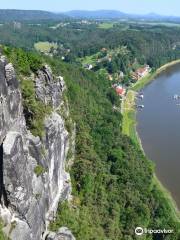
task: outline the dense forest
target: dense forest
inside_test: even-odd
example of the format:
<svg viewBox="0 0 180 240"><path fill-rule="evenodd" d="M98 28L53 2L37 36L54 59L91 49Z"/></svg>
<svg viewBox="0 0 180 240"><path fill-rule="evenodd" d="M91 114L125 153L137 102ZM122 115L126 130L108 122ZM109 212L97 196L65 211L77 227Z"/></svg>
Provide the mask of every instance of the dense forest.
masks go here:
<svg viewBox="0 0 180 240"><path fill-rule="evenodd" d="M155 240L163 239L170 240L176 240L180 238L179 232L180 226L176 220L168 203L154 181L154 165L145 157L140 148L130 139L122 134L121 129L122 117L119 108L121 102L113 90L105 72L99 71L102 67L110 73L122 70L128 76L136 61L139 65L148 64L154 69L167 62L180 57L179 43L180 39L180 29L175 27L151 26L147 29L138 25L128 25L127 30L120 24L116 24L110 29L100 29L95 21L85 24L73 21L64 27L52 28L57 22L48 23L43 22L40 26L27 23L18 24L10 23L0 26L0 41L7 46L3 48L3 52L14 65L20 80L24 99L24 108L26 112L34 112L33 116L25 115L28 127L36 135L41 135L41 125L47 109L43 109L41 103L37 102L34 93L34 85L26 80L25 76L37 71L46 62L52 67L54 74L63 76L67 86L66 94L69 102L71 117L76 124L76 151L74 163L71 169L71 176L73 188L73 199L71 203L64 202L59 205L57 216L55 221L51 223L50 228L56 230L62 226L68 226L78 240L130 240L137 239L133 230L138 226L151 229L174 229L174 235L145 235L140 239ZM95 69L90 71L83 68L80 59L95 54L105 47L109 51L115 51L121 46L126 46L127 54L113 54L111 63L103 64L97 64ZM39 41L57 42L58 48L53 57L35 52L34 43ZM71 49L62 61L62 45L64 50ZM68 129L71 133L72 126L67 124ZM8 47L14 45L18 48Z"/></svg>

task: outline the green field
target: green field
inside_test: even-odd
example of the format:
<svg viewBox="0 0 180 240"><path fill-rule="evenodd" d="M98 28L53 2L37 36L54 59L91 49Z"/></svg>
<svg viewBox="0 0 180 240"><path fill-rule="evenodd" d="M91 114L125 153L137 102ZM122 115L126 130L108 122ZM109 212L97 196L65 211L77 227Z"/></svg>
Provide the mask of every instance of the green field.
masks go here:
<svg viewBox="0 0 180 240"><path fill-rule="evenodd" d="M91 65L95 66L97 62L98 56L100 52L97 53L89 56L85 56L84 58L78 58L78 59L83 65L86 64L93 64Z"/></svg>
<svg viewBox="0 0 180 240"><path fill-rule="evenodd" d="M135 125L136 127L136 117L135 104L135 100L136 92L129 90L126 96L127 97L123 100L122 109L123 116L122 129L122 133L125 135L129 136L134 142L138 144L138 142L136 130Z"/></svg>
<svg viewBox="0 0 180 240"><path fill-rule="evenodd" d="M81 59L82 64L90 64L94 65L97 59L97 56L95 55L90 55L92 56L87 56Z"/></svg>
<svg viewBox="0 0 180 240"><path fill-rule="evenodd" d="M52 48L55 49L57 49L58 46L57 43L43 42L38 42L34 44L34 48L38 51L45 53L49 53Z"/></svg>
<svg viewBox="0 0 180 240"><path fill-rule="evenodd" d="M114 24L115 23L109 23L105 22L98 25L98 27L102 29L108 29L113 28Z"/></svg>
<svg viewBox="0 0 180 240"><path fill-rule="evenodd" d="M127 21L127 24L134 24L143 25L158 26L156 25L160 26L175 27L180 27L180 24L177 22L167 22L163 21L165 22L161 21L144 21L140 20L138 21Z"/></svg>

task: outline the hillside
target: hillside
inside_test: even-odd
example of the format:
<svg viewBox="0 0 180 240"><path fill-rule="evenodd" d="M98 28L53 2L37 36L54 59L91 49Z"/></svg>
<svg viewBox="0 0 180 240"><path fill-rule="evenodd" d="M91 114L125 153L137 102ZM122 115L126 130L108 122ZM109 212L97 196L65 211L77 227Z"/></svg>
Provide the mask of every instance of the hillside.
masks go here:
<svg viewBox="0 0 180 240"><path fill-rule="evenodd" d="M123 18L127 18L128 16L129 15L122 12L113 10L101 10L93 11L89 11L73 10L75 11L66 12L64 13L68 16L76 18L95 18L100 19L104 18L106 19Z"/></svg>
<svg viewBox="0 0 180 240"><path fill-rule="evenodd" d="M116 10L98 10L94 11L78 10L72 10L74 11L65 12L64 14L70 17L75 18L79 18L98 19L128 19L126 20L131 19L145 21L154 21L152 20L161 21L171 21L178 22L180 21L180 17L170 16L165 16L154 13L144 14L136 14L126 13Z"/></svg>
<svg viewBox="0 0 180 240"><path fill-rule="evenodd" d="M16 10L0 9L0 20L1 22L14 21L29 21L44 20L57 19L61 19L65 17L63 14L55 14L47 11L33 10Z"/></svg>
<svg viewBox="0 0 180 240"><path fill-rule="evenodd" d="M79 10L75 10L64 12L55 13L53 12L38 10L29 10L7 9L0 9L0 21L2 22L17 21L22 21L53 20L59 20L69 18L82 19L80 18L95 19L100 19L98 20L105 19L125 19L142 20L142 21L146 20L151 21L155 20L158 21L162 21L179 22L180 18L179 17L171 16L162 16L154 13L150 13L145 15L142 15L126 13L120 11L114 10L99 10L93 11Z"/></svg>
<svg viewBox="0 0 180 240"><path fill-rule="evenodd" d="M23 128L15 138L17 142L19 134L23 139L30 139L29 153L31 157L25 167L26 171L21 173L26 182L27 171L37 181L36 194L31 195L31 191L25 192L23 200L15 201L13 192L7 192L8 202L7 208L11 210L11 204L16 205L16 212L20 214L25 207L24 198L33 199L37 211L35 215L31 216L32 206L28 201L30 214L25 215L27 220L32 217L30 229L18 230L22 223L17 219L11 235L18 233L23 238L30 230L33 235L33 240L37 239L43 229L43 224L39 225L38 232L34 223L34 218L39 218L41 213L44 219L44 206L42 202L47 193L41 186L41 181L45 181L44 177L51 173L51 160L55 157L56 166L62 162L74 159L70 164L72 168L67 167L65 171L70 170L73 190L71 201L66 198L69 193L69 185L70 181L67 174L63 169L58 177L63 178L65 188L62 193L56 218L53 222L49 214L51 231L56 231L61 234L60 229L65 226L71 230L77 240L87 240L94 239L99 240L110 239L114 240L121 239L134 239L134 230L137 225L149 228L174 228L173 240L179 240L179 225L174 218L170 208L163 195L159 190L153 180L153 167L151 162L145 158L140 148L127 137L123 135L121 130L122 118L120 112L112 110L114 105L118 107L120 103L118 98L110 87L110 83L104 74L97 74L83 69L72 64L63 63L59 58L42 57L36 54L27 53L20 49L4 48L4 53L13 64L21 80L20 83L23 100L19 99L18 107L23 106L26 125L24 125L22 111L19 109L20 116L14 116L20 120L13 128L23 124ZM5 188L7 179L14 185L19 184L18 179L10 177L13 167L9 161L9 156L6 152L8 141L12 135L8 120L5 124L7 130L6 134L7 138L3 143L4 158L7 163L3 166L7 170L5 176ZM67 160L58 156L65 156L62 152L65 146L66 152L68 147L67 138L67 129L69 134L69 140L75 137L76 149L74 158L73 140L68 151ZM52 78L51 68L54 76L63 76L68 90L62 98L60 87L65 85ZM16 151L11 153L11 159L19 159L16 164L16 172L20 170L26 155L21 149L21 158L16 158ZM75 136L72 122L67 114L67 99L69 104L70 115L76 126ZM61 114L65 122L58 127L60 119L57 114ZM33 173L30 172L35 161L39 162ZM49 184L57 189L56 181L52 180ZM34 80L28 77L33 72L37 76ZM53 87L53 99L49 98L49 94ZM43 119L47 116L45 130L43 126ZM23 131L24 127L32 132L27 134ZM33 135L40 136L41 144L37 140ZM64 108L57 108L63 100ZM45 105L46 101L51 105L50 109ZM50 161L50 169L46 164L46 160ZM143 239L159 239L155 236ZM61 155L57 154L58 149L61 149ZM47 63L50 67L42 67ZM38 87L35 91L34 82ZM49 82L42 83L48 79L49 75ZM47 90L42 90L45 85ZM21 148L21 142L17 147ZM57 172L52 176L56 177Z"/></svg>

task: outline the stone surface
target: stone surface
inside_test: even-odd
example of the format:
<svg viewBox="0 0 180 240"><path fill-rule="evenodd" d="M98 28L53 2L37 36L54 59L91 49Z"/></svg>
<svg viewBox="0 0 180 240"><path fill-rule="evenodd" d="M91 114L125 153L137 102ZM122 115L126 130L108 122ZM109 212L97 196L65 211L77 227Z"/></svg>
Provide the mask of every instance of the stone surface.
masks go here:
<svg viewBox="0 0 180 240"><path fill-rule="evenodd" d="M39 137L34 136L27 130L25 119L23 113L22 98L15 72L12 64L9 64L4 56L0 56L0 198L1 202L0 209L0 215L6 223L5 232L9 235L10 239L17 240L38 240L43 239L43 234L46 230L50 220L54 219L57 209L59 200L68 199L71 193L71 187L70 176L65 170L67 153L69 148L69 135L65 127L64 119L56 112L59 106L63 104L63 92L66 88L62 77L54 77L50 68L46 66L41 70L38 71L38 75L35 80L37 97L46 104L52 105L53 111L45 120L44 124L45 130L45 136L41 141ZM61 239L74 240L67 228L61 231L54 235L54 240ZM43 166L44 171L40 176L36 176L34 169L39 165ZM62 239L61 235L66 237Z"/></svg>
<svg viewBox="0 0 180 240"><path fill-rule="evenodd" d="M46 240L75 240L75 239L72 233L68 228L64 227L63 227L59 229L57 233L50 232L47 237Z"/></svg>
<svg viewBox="0 0 180 240"><path fill-rule="evenodd" d="M64 78L60 76L58 77L54 77L51 70L49 66L45 65L42 69L38 71L37 76L35 79L36 93L37 97L46 104L50 104L55 108L56 108L61 104L62 100L62 96L63 92L65 89L65 84L63 79Z"/></svg>

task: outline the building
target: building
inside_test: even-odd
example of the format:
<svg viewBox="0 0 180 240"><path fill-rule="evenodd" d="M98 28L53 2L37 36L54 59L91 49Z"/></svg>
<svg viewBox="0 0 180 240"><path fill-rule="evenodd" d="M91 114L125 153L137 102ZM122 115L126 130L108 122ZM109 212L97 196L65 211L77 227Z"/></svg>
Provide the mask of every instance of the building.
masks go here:
<svg viewBox="0 0 180 240"><path fill-rule="evenodd" d="M126 91L124 88L121 88L117 87L116 90L117 95L121 96L121 97L125 95Z"/></svg>
<svg viewBox="0 0 180 240"><path fill-rule="evenodd" d="M91 64L84 64L84 68L89 70L93 69L93 65Z"/></svg>
<svg viewBox="0 0 180 240"><path fill-rule="evenodd" d="M110 73L108 76L110 81L114 80L113 79L113 77Z"/></svg>
<svg viewBox="0 0 180 240"><path fill-rule="evenodd" d="M126 93L126 89L121 85L114 84L112 87L114 88L118 96L119 96L123 97Z"/></svg>
<svg viewBox="0 0 180 240"><path fill-rule="evenodd" d="M14 28L15 29L21 29L22 25L20 22L14 22L16 21L13 22Z"/></svg>
<svg viewBox="0 0 180 240"><path fill-rule="evenodd" d="M141 78L146 76L151 70L152 69L148 66L150 65L146 65L143 67L139 68L134 72L132 74L132 79L137 81L137 80L141 79Z"/></svg>
<svg viewBox="0 0 180 240"><path fill-rule="evenodd" d="M102 47L101 52L107 52L107 48L103 48Z"/></svg>
<svg viewBox="0 0 180 240"><path fill-rule="evenodd" d="M120 70L119 76L120 78L124 78L124 73L121 71Z"/></svg>

